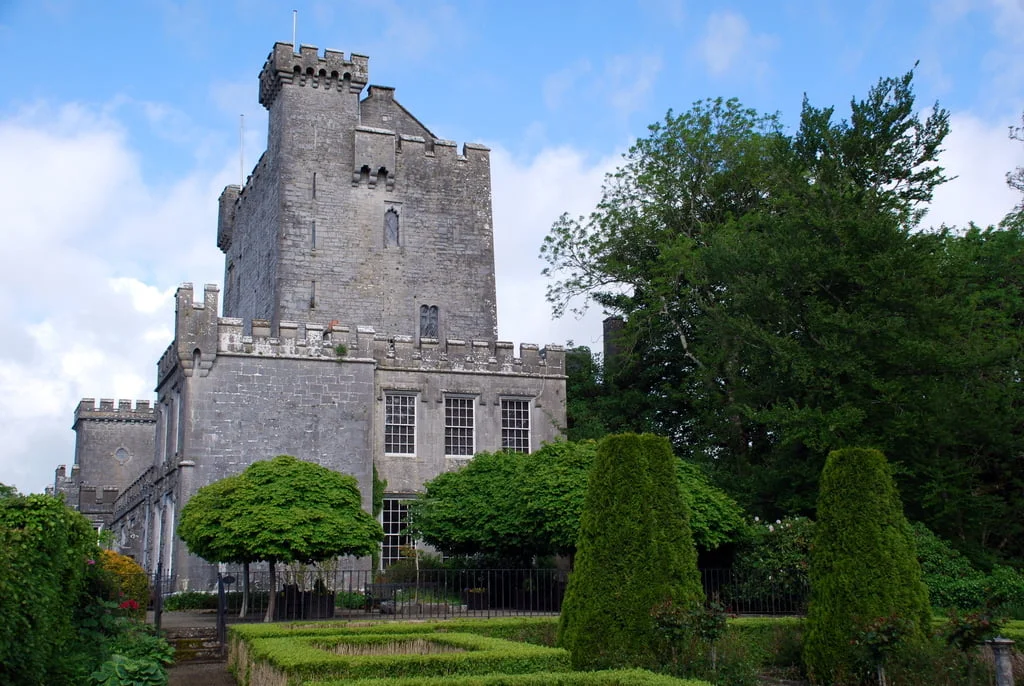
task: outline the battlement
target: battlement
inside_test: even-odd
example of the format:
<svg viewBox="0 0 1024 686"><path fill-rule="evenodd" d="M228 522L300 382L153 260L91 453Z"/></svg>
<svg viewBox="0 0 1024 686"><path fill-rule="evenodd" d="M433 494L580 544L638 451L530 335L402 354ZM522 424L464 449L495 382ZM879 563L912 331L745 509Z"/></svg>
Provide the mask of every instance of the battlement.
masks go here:
<svg viewBox="0 0 1024 686"><path fill-rule="evenodd" d="M565 374L563 345L549 345L543 348L535 344L522 343L516 356L512 342L423 338L378 334L373 327L340 325L336 320L326 324L282 322L274 328L269 320L251 320L251 335L244 334L245 322L242 318L216 317L217 286L206 285L202 304L194 302L192 284L185 283L178 290L177 301L176 338L159 362L159 377L161 381L180 363L186 375L207 375L217 355L317 359L332 361L374 362L381 369L431 370L459 372L561 376Z"/></svg>
<svg viewBox="0 0 1024 686"><path fill-rule="evenodd" d="M260 75L259 102L269 110L284 84L289 84L331 90L336 90L340 93L359 93L368 81L368 56L352 54L347 61L341 51L325 50L322 57L315 46L301 45L297 55L291 43L276 42L266 61Z"/></svg>
<svg viewBox="0 0 1024 686"><path fill-rule="evenodd" d="M489 163L490 147L480 144L467 142L463 144L461 152L458 152L458 144L454 141L443 139L435 139L428 141L424 138L419 136L399 135L396 152L408 155L418 155L451 159L458 161L480 160L485 163Z"/></svg>
<svg viewBox="0 0 1024 686"><path fill-rule="evenodd" d="M148 400L136 400L134 407L131 400L100 399L98 407L94 398L83 398L75 409L73 429L77 427L78 423L83 420L113 422L131 422L154 423L156 419L154 408Z"/></svg>

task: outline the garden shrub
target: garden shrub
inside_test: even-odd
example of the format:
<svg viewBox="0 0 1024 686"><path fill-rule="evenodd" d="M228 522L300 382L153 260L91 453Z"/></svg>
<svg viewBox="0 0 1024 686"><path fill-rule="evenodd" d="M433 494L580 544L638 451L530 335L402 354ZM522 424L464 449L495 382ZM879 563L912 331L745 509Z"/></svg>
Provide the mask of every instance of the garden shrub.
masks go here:
<svg viewBox="0 0 1024 686"><path fill-rule="evenodd" d="M931 621L927 590L921 579L921 568L917 560L912 531L903 514L902 504L894 485L889 466L883 454L876 450L851 448L831 452L821 475L815 532L810 565L811 597L808 612L803 654L808 673L813 681L833 683L846 679L854 680L874 669L857 643L859 634L880 618L892 618L907 624L901 628L900 642L910 645L922 642Z"/></svg>
<svg viewBox="0 0 1024 686"><path fill-rule="evenodd" d="M955 549L946 541L937 536L921 523L916 523L912 526L916 549L922 572L922 578L929 590L929 599L933 608L940 610L956 609L967 610L979 607L985 603L986 575L972 565L968 558Z"/></svg>
<svg viewBox="0 0 1024 686"><path fill-rule="evenodd" d="M244 650L236 649L245 656L233 664L244 673L261 675L260 680L275 683L307 682L316 680L422 676L437 676L466 674L515 673L539 671L569 671L569 656L564 650L518 643L465 633L430 633L420 632L403 635L396 633L379 634L363 633L324 635L294 635L247 640ZM429 653L405 652L399 647L394 654L355 654L334 651L339 646L370 648L376 646L384 653L392 646L417 640L440 646L447 646L463 651Z"/></svg>
<svg viewBox="0 0 1024 686"><path fill-rule="evenodd" d="M62 500L44 495L0 497L0 650L0 683L10 686L45 684L83 683L93 668L90 647L83 644L78 626L83 610L92 600L86 592L87 570L94 566L98 552L95 532L84 517L66 507Z"/></svg>
<svg viewBox="0 0 1024 686"><path fill-rule="evenodd" d="M338 591L336 595L336 607L344 609L360 609L366 606L366 597L363 593L354 591Z"/></svg>
<svg viewBox="0 0 1024 686"><path fill-rule="evenodd" d="M920 523L914 523L913 528L918 556L922 570L922 577L929 590L929 598L933 608L938 611L959 610L968 611L988 607L1015 618L1024 618L1024 576L1017 570L1007 566L995 565L988 574L974 566L967 557L958 551L948 542L940 538Z"/></svg>
<svg viewBox="0 0 1024 686"><path fill-rule="evenodd" d="M198 591L186 591L175 593L164 598L162 606L164 611L179 611L205 609L216 609L218 604L218 595L214 593Z"/></svg>
<svg viewBox="0 0 1024 686"><path fill-rule="evenodd" d="M473 676L417 677L397 679L376 679L317 682L309 686L710 686L706 681L680 679L643 670L624 670L585 672L545 672L509 675L501 674Z"/></svg>
<svg viewBox="0 0 1024 686"><path fill-rule="evenodd" d="M787 517L774 522L762 521L756 518L746 526L744 534L736 550L733 569L740 584L739 592L746 606L763 599L784 596L792 598L806 598L809 585L809 552L814 533L814 522L806 517Z"/></svg>
<svg viewBox="0 0 1024 686"><path fill-rule="evenodd" d="M143 618L149 601L149 581L146 572L136 561L129 557L110 550L101 550L99 560L100 566L114 577L117 587L117 595L110 598L126 609L130 609L136 617Z"/></svg>
<svg viewBox="0 0 1024 686"><path fill-rule="evenodd" d="M696 565L696 554L688 521L688 512L676 483L675 458L666 439L650 435L610 435L601 441L590 473L582 515L575 567L570 576L559 623L558 644L570 651L574 669L591 669L654 666L656 633L651 611L657 604L667 601L682 605L703 602L703 593Z"/></svg>

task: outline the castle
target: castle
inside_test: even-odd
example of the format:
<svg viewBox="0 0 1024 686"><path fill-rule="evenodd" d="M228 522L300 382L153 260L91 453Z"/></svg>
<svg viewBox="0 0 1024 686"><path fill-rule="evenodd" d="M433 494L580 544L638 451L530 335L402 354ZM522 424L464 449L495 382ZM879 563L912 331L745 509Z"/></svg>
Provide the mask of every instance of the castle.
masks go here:
<svg viewBox="0 0 1024 686"><path fill-rule="evenodd" d="M382 518L386 534L381 556L384 565L398 558L404 505L431 478L466 463L475 452L505 449L528 452L560 436L565 423L564 349L559 346L519 346L496 340L497 326L489 149L439 139L397 101L392 88L368 86L368 57L276 43L259 76L259 101L269 112L268 146L243 187L228 185L220 197L216 243L225 255L223 316L218 316L219 288L207 284L200 296L186 283L177 290L174 339L157 364L156 403L83 399L74 413L75 465L58 467L54 488L97 525L114 531L116 547L154 572L159 562L182 589L209 585L212 566L191 555L174 533L179 510L201 486L243 471L250 463L285 453L355 476L370 512L374 468L387 483ZM367 569L369 560L347 560L351 569Z"/></svg>

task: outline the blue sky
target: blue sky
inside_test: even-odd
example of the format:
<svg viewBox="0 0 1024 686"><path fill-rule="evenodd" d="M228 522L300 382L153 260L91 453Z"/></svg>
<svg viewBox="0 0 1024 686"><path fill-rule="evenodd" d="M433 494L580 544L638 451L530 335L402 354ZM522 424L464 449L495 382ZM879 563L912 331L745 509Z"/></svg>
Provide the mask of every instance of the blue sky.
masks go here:
<svg viewBox="0 0 1024 686"><path fill-rule="evenodd" d="M440 137L491 145L501 339L600 346L600 311L581 319L551 320L537 254L541 240L560 212L586 213L599 197L601 180L649 124L704 97L735 97L760 111L777 112L793 128L805 93L814 105L835 105L839 116L880 77L899 75L918 63L915 82L921 108L937 101L951 111L953 128L942 161L958 178L940 190L925 224L996 223L1017 200L1003 185L1004 172L1024 162L1024 145L1007 141L1007 126L1019 124L1024 105L1024 4L1019 0L701 3L684 0L597 2L269 2L0 0L0 50L5 56L0 102L0 388L0 481L34 493L52 481L55 465L73 462L72 412L79 397L152 398L156 359L171 339L173 289L182 281L221 283L223 260L215 245L216 196L239 177L239 115L245 115L244 158L247 172L264 148L267 117L257 102L257 75L274 41L292 41L292 9L298 9L298 42L370 56L370 83L395 86L397 99Z"/></svg>

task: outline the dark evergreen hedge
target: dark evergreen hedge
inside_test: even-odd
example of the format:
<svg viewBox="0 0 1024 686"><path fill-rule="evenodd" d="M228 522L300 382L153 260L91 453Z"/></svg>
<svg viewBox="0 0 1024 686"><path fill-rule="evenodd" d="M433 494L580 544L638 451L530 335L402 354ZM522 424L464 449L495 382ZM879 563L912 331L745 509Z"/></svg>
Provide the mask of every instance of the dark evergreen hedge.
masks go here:
<svg viewBox="0 0 1024 686"><path fill-rule="evenodd" d="M559 625L558 644L571 652L573 669L599 669L654 666L656 637L651 611L655 605L668 600L684 604L704 601L688 519L688 510L680 494L675 473L676 460L666 439L648 434L611 435L601 441L590 476L582 516L574 571L570 577Z"/></svg>
<svg viewBox="0 0 1024 686"><path fill-rule="evenodd" d="M817 521L810 563L811 598L808 611L803 654L808 673L816 683L831 683L840 678L852 678L870 666L863 663L863 655L853 642L860 630L878 618L897 617L912 622L906 641L912 643L923 638L930 626L930 613L927 592L916 555L912 531L906 519L885 456L877 450L851 448L831 452L822 473L817 510Z"/></svg>

